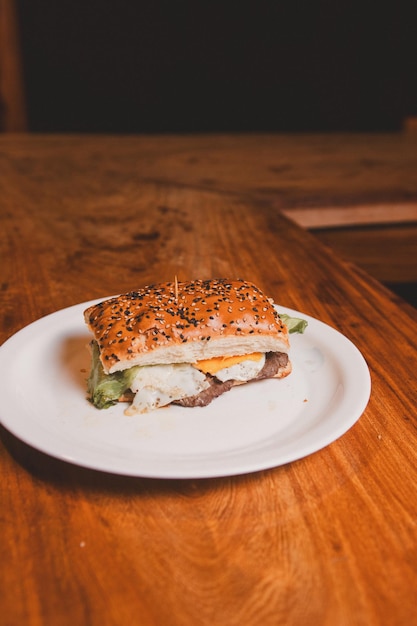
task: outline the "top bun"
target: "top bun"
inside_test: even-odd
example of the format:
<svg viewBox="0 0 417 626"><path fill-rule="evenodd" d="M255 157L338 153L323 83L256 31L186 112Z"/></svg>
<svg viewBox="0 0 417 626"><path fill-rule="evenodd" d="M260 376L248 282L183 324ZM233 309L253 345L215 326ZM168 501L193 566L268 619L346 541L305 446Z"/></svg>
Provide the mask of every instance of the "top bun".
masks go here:
<svg viewBox="0 0 417 626"><path fill-rule="evenodd" d="M281 321L271 301L254 284L241 280L212 279L153 284L132 292L109 299L88 308L84 313L86 322L99 346L101 361L106 374L122 370L138 365L188 363L219 356L232 356L248 354L252 352L289 352L288 329Z"/></svg>

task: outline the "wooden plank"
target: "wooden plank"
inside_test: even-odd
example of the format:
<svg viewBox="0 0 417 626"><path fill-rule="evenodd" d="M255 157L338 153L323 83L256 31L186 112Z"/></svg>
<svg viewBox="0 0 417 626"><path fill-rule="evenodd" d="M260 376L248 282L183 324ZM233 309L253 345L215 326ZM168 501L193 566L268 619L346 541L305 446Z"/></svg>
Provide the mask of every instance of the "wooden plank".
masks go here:
<svg viewBox="0 0 417 626"><path fill-rule="evenodd" d="M313 231L315 236L323 243L329 246L341 257L361 267L372 276L384 283L417 283L417 223L408 224L391 224L336 228L317 229Z"/></svg>
<svg viewBox="0 0 417 626"><path fill-rule="evenodd" d="M379 203L372 205L367 204L365 205L358 204L351 206L329 206L311 208L309 207L304 208L300 207L288 209L285 208L281 209L282 213L304 228L313 229L331 228L345 226L372 225L409 223L417 223L417 202L403 203L390 202L385 204Z"/></svg>

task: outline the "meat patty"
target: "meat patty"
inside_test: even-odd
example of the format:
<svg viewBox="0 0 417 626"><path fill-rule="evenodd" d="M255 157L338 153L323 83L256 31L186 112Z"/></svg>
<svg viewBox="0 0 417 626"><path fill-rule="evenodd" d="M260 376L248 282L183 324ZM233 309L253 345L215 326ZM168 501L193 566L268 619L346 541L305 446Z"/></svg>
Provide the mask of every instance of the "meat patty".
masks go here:
<svg viewBox="0 0 417 626"><path fill-rule="evenodd" d="M271 378L277 375L281 368L285 368L287 366L289 357L288 358L288 354L279 352L270 352L266 354L266 358L264 366L257 376L254 380L258 380L266 378Z"/></svg>
<svg viewBox="0 0 417 626"><path fill-rule="evenodd" d="M198 394L193 396L187 397L174 401L173 403L184 407L193 407L198 406L202 407L208 405L211 401L225 392L231 389L234 384L234 380L230 380L223 382L211 375L207 373L207 379L210 384L210 386Z"/></svg>

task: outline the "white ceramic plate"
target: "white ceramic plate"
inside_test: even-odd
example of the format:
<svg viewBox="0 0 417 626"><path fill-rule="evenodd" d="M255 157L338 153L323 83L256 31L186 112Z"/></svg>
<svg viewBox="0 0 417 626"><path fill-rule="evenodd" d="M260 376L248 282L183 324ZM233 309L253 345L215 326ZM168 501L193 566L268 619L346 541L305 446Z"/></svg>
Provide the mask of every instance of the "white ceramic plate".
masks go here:
<svg viewBox="0 0 417 626"><path fill-rule="evenodd" d="M81 466L119 474L159 478L199 478L242 474L281 465L313 453L339 438L355 423L366 407L370 393L370 377L368 368L360 352L346 337L327 325L302 313L279 306L277 311L307 319L309 324L304 334L291 334L292 374L285 379L260 381L232 389L204 408L185 408L173 406L157 410L149 414L127 417L121 404L105 410L95 409L85 397L90 356L86 347L91 337L84 324L83 311L97 300L64 309L34 322L11 337L0 347L0 420L6 429L28 444L50 455Z"/></svg>

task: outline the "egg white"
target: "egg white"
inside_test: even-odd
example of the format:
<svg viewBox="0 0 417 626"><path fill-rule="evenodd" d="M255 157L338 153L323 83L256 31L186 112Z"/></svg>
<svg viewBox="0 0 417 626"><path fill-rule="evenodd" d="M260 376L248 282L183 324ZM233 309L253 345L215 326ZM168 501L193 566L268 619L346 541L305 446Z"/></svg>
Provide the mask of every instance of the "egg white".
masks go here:
<svg viewBox="0 0 417 626"><path fill-rule="evenodd" d="M135 394L132 404L125 412L128 416L138 413L144 413L169 404L176 400L196 395L208 388L209 383L205 374L190 364L173 364L146 366L140 368L131 385L131 389ZM220 381L235 380L239 382L246 382L256 377L262 369L265 363L265 354L260 360L254 361L249 359L217 371L215 375Z"/></svg>

